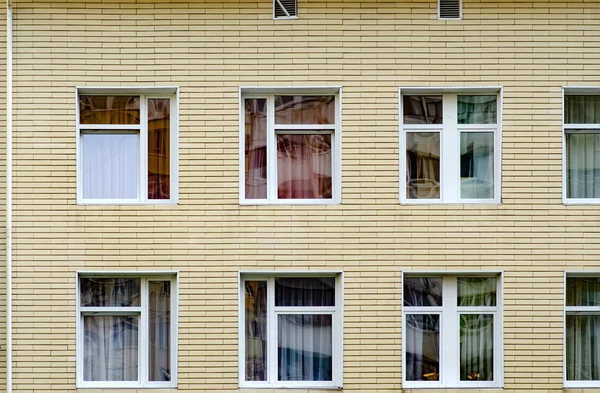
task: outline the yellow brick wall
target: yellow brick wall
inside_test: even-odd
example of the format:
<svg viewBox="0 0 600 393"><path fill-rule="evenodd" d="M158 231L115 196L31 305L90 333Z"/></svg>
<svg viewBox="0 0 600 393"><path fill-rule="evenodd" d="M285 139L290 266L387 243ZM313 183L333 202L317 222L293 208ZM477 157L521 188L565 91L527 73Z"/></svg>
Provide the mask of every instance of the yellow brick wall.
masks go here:
<svg viewBox="0 0 600 393"><path fill-rule="evenodd" d="M6 210L6 194L5 190L6 178L6 169L5 165L6 159L6 63L6 9L3 5L0 9L0 131L0 226L0 257L2 261L0 271L0 390L4 388L6 381L5 377L6 373L5 365L6 353L5 349L6 343L6 327L5 323L6 319L6 271L4 267L6 258L6 218L5 214Z"/></svg>
<svg viewBox="0 0 600 393"><path fill-rule="evenodd" d="M600 85L600 3L593 1L464 1L464 21L437 21L436 1L300 0L298 21L272 21L270 0L179 1L143 0L45 1L15 0L15 244L14 392L75 392L75 271L80 270L180 270L179 349L179 391L200 392L237 392L237 270L336 269L345 271L344 348L344 391L366 393L398 392L401 388L401 272L409 270L504 270L504 336L505 392L562 392L563 270L598 270L600 257L600 206L563 206L561 200L561 85ZM76 206L75 86L180 85L180 203L176 206ZM334 206L238 206L238 87L256 85L343 86L342 204ZM502 185L502 205L455 205L401 206L398 202L398 86L464 86L504 86Z"/></svg>

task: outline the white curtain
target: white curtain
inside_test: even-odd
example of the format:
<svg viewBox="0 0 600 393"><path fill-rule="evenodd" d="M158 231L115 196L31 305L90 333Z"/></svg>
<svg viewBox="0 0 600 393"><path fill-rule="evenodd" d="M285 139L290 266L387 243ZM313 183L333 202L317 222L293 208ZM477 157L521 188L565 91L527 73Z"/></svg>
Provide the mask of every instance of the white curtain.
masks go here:
<svg viewBox="0 0 600 393"><path fill-rule="evenodd" d="M84 316L84 381L138 381L138 330L139 316Z"/></svg>
<svg viewBox="0 0 600 393"><path fill-rule="evenodd" d="M566 315L566 362L567 380L581 380L596 381L600 380L600 315Z"/></svg>
<svg viewBox="0 0 600 393"><path fill-rule="evenodd" d="M600 133L567 133L566 137L567 145L567 196L571 198L600 198Z"/></svg>
<svg viewBox="0 0 600 393"><path fill-rule="evenodd" d="M282 381L332 381L332 315L284 314L279 314L278 319L278 379Z"/></svg>
<svg viewBox="0 0 600 393"><path fill-rule="evenodd" d="M493 318L493 314L462 314L460 317L460 380L465 381L471 380L488 381L493 381L493 345L494 339Z"/></svg>
<svg viewBox="0 0 600 393"><path fill-rule="evenodd" d="M82 137L82 171L81 176L83 187L83 199L134 199L138 197L139 169L139 149L138 134L118 134L84 133Z"/></svg>

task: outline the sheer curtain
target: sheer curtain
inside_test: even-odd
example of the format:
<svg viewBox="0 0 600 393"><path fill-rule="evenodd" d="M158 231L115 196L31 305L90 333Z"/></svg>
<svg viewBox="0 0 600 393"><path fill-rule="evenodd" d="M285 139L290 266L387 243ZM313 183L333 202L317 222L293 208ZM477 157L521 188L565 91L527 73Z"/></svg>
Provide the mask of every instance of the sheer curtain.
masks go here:
<svg viewBox="0 0 600 393"><path fill-rule="evenodd" d="M278 380L285 381L329 381L333 380L332 369L332 315L328 314L315 312L309 313L294 312L277 314L278 336ZM335 278L277 278L275 288L276 306L289 307L330 307L335 306Z"/></svg>
<svg viewBox="0 0 600 393"><path fill-rule="evenodd" d="M245 99L245 194L246 198L250 198L263 199L267 198L267 118L266 99Z"/></svg>
<svg viewBox="0 0 600 393"><path fill-rule="evenodd" d="M406 379L409 381L436 381L440 379L440 366L439 362L440 348L440 315L434 314L406 314L406 336L405 343L406 347L405 351L406 355L405 363L406 371Z"/></svg>
<svg viewBox="0 0 600 393"><path fill-rule="evenodd" d="M332 199L332 181L331 134L277 134L277 153L278 199L297 199L301 198L318 199Z"/></svg>
<svg viewBox="0 0 600 393"><path fill-rule="evenodd" d="M97 133L84 133L82 137L82 191L84 199L137 199L139 172L139 147L138 134L126 133L119 134Z"/></svg>
<svg viewBox="0 0 600 393"><path fill-rule="evenodd" d="M138 381L138 330L139 316L84 316L84 381Z"/></svg>
<svg viewBox="0 0 600 393"><path fill-rule="evenodd" d="M170 355L170 320L171 312L170 308L171 300L170 292L171 294L170 282L166 281L152 281L148 283L149 299L149 381L171 381Z"/></svg>
<svg viewBox="0 0 600 393"><path fill-rule="evenodd" d="M482 313L460 313L460 380L465 381L471 380L488 381L493 381L494 329L494 315ZM493 277L457 277L458 291L457 306L462 307L496 307L496 297L497 279Z"/></svg>
<svg viewBox="0 0 600 393"><path fill-rule="evenodd" d="M566 95L564 99L567 152L567 198L600 198L600 95ZM593 124L597 125L596 129L582 131L569 129L570 124Z"/></svg>
<svg viewBox="0 0 600 393"><path fill-rule="evenodd" d="M600 133L571 133L567 130L566 140L567 144L567 197L574 198L600 198Z"/></svg>

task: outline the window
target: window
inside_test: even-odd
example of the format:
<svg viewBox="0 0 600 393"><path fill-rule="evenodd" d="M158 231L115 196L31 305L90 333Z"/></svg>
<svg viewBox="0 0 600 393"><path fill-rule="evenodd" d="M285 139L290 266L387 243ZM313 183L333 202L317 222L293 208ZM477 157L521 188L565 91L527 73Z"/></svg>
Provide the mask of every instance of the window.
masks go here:
<svg viewBox="0 0 600 393"><path fill-rule="evenodd" d="M499 94L476 90L463 90L465 92L437 94L421 89L404 89L401 93L401 186L400 193L401 203L500 203L500 161L501 139Z"/></svg>
<svg viewBox="0 0 600 393"><path fill-rule="evenodd" d="M498 276L405 276L403 287L403 388L437 387L458 388L501 387L501 324L499 300L500 287Z"/></svg>
<svg viewBox="0 0 600 393"><path fill-rule="evenodd" d="M176 335L177 309L176 304L176 278L155 276L144 277L124 276L119 277L86 275L80 275L78 279L78 335L77 356L78 388L97 388L176 387L177 340Z"/></svg>
<svg viewBox="0 0 600 393"><path fill-rule="evenodd" d="M566 89L564 97L564 118L563 122L565 150L564 154L565 192L566 202L575 203L600 203L600 92L589 89L578 90Z"/></svg>
<svg viewBox="0 0 600 393"><path fill-rule="evenodd" d="M341 387L342 352L341 277L337 276L278 276L274 277L244 276L241 281L240 306L240 387L279 387L334 388Z"/></svg>
<svg viewBox="0 0 600 393"><path fill-rule="evenodd" d="M105 90L82 88L78 90L77 124L78 152L78 203L176 203L178 191L177 176L177 125L176 90L163 88L149 89L142 94L136 89L113 89Z"/></svg>
<svg viewBox="0 0 600 393"><path fill-rule="evenodd" d="M340 124L339 91L330 89L326 92L306 90L287 90L279 91L275 94L258 94L252 89L242 91L241 117L243 121L241 135L240 157L242 166L240 184L240 202L256 204L267 203L278 203L297 204L340 203L341 184L339 172L340 162Z"/></svg>
<svg viewBox="0 0 600 393"><path fill-rule="evenodd" d="M565 387L600 387L600 276L587 276L569 275L566 277L565 328Z"/></svg>
<svg viewBox="0 0 600 393"><path fill-rule="evenodd" d="M297 19L297 0L273 0L273 5L274 19Z"/></svg>
<svg viewBox="0 0 600 393"><path fill-rule="evenodd" d="M462 5L461 0L438 0L438 19L443 20L452 19L456 20L460 20L462 17Z"/></svg>

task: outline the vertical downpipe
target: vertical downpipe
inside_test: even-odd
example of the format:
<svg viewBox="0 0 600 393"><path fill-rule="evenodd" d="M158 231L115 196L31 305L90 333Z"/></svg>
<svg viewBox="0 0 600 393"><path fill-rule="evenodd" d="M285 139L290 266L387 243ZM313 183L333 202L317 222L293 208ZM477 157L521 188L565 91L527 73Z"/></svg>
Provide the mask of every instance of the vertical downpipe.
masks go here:
<svg viewBox="0 0 600 393"><path fill-rule="evenodd" d="M13 93L12 89L13 75L12 63L13 57L12 34L12 0L7 0L6 47L7 55L6 104L6 393L12 393L12 105Z"/></svg>

